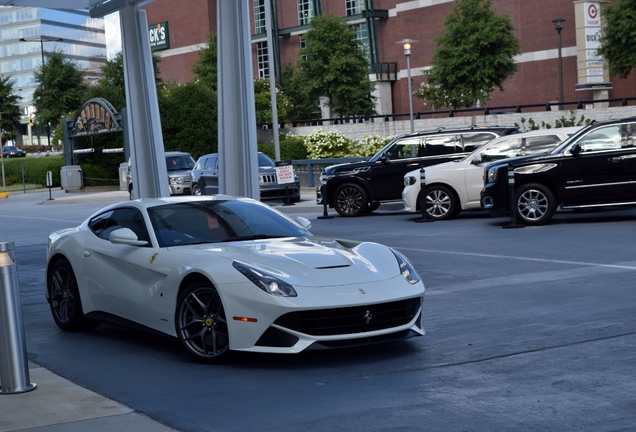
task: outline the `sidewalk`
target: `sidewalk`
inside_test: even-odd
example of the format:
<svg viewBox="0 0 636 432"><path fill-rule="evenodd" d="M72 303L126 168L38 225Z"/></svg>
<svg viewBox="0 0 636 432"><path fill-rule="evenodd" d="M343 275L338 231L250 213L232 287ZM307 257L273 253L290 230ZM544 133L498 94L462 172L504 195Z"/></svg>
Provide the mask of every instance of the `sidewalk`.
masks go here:
<svg viewBox="0 0 636 432"><path fill-rule="evenodd" d="M129 196L127 191L118 191L83 192L75 193L66 193L61 197L58 193L54 199L50 200L47 199L41 202L46 205L67 204L80 204L88 202L102 202L105 204L128 200ZM280 200L268 200L264 202L284 213L322 213L324 211L323 206L316 204L316 196L315 189L311 188L303 188L301 191L301 198L300 202L290 205L286 205ZM332 213L336 213L333 209L329 209Z"/></svg>
<svg viewBox="0 0 636 432"><path fill-rule="evenodd" d="M175 430L151 419L122 404L109 399L71 382L29 361L30 383L37 384L37 389L22 393L0 394L0 432L20 431L75 432L95 431L106 432L174 432Z"/></svg>

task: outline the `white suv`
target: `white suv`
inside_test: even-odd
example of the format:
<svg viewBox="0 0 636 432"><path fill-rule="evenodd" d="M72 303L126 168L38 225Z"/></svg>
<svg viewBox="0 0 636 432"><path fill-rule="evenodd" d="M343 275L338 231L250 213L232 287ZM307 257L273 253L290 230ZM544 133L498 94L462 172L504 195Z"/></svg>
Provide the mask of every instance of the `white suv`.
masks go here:
<svg viewBox="0 0 636 432"><path fill-rule="evenodd" d="M461 210L480 209L480 193L484 185L483 176L484 168L488 163L503 159L546 152L550 151L568 137L582 128L580 127L537 130L499 137L480 147L461 160L425 167L426 195L426 204L428 215L431 219L443 220L450 219L457 215ZM407 212L415 212L420 211L420 169L407 173L404 177L404 188L402 194L403 203Z"/></svg>

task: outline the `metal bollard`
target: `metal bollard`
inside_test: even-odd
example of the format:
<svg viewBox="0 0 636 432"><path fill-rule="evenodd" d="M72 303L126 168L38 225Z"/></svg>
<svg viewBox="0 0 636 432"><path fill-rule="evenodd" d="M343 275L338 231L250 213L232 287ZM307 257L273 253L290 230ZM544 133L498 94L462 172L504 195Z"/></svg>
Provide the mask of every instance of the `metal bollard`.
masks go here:
<svg viewBox="0 0 636 432"><path fill-rule="evenodd" d="M323 206L323 214L322 216L318 216L317 219L330 219L334 218L333 216L329 216L327 208L328 204L327 205L326 189L326 185L321 185L321 194Z"/></svg>
<svg viewBox="0 0 636 432"><path fill-rule="evenodd" d="M426 208L426 184L425 171L424 167L420 167L420 185L421 189L420 194L420 200L421 218L415 219L416 224L417 223L429 222L433 222L436 220L429 216L428 212Z"/></svg>
<svg viewBox="0 0 636 432"><path fill-rule="evenodd" d="M30 383L26 346L17 272L13 242L0 242L0 394L8 394L28 392L36 388L38 384Z"/></svg>
<svg viewBox="0 0 636 432"><path fill-rule="evenodd" d="M510 221L508 225L504 225L503 228L523 228L526 226L517 223L517 214L515 206L515 188L514 169L511 164L508 164L507 174L508 176L509 200L510 216Z"/></svg>

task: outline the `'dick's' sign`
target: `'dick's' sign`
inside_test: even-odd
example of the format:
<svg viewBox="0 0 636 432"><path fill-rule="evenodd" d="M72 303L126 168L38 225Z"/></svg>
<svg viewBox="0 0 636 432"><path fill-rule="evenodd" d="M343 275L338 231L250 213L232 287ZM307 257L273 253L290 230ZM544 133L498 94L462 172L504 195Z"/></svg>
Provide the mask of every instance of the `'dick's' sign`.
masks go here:
<svg viewBox="0 0 636 432"><path fill-rule="evenodd" d="M152 51L167 49L170 47L169 43L169 39L168 22L163 22L156 24L148 26L149 34L149 38L150 44Z"/></svg>

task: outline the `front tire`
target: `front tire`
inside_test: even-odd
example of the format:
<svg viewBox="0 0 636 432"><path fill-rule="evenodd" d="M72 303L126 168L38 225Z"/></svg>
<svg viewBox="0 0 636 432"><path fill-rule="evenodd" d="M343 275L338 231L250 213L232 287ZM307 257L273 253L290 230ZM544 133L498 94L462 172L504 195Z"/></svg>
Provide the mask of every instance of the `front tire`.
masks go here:
<svg viewBox="0 0 636 432"><path fill-rule="evenodd" d="M69 262L65 259L61 259L55 263L51 271L47 286L49 302L54 321L61 330L68 331L77 331L82 330L88 327L88 322L83 314L82 306L76 279L72 268Z"/></svg>
<svg viewBox="0 0 636 432"><path fill-rule="evenodd" d="M187 351L198 361L209 363L217 362L229 350L229 336L227 322L223 305L218 292L209 281L198 281L187 287L178 298L175 321L177 336Z"/></svg>
<svg viewBox="0 0 636 432"><path fill-rule="evenodd" d="M433 186L426 188L426 211L431 218L437 220L447 220L453 218L460 210L459 203L454 193L448 188L444 186Z"/></svg>
<svg viewBox="0 0 636 432"><path fill-rule="evenodd" d="M334 208L342 217L354 217L359 216L367 212L368 206L368 199L366 191L361 186L352 183L348 184L345 184L337 188L334 195L335 199Z"/></svg>
<svg viewBox="0 0 636 432"><path fill-rule="evenodd" d="M192 187L191 191L191 195L199 196L203 194L202 193L199 185L197 184L193 184Z"/></svg>
<svg viewBox="0 0 636 432"><path fill-rule="evenodd" d="M515 210L520 220L526 225L539 225L547 223L552 217L556 210L556 200L551 190L543 185L531 183L522 186L517 189L515 204Z"/></svg>

